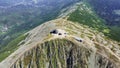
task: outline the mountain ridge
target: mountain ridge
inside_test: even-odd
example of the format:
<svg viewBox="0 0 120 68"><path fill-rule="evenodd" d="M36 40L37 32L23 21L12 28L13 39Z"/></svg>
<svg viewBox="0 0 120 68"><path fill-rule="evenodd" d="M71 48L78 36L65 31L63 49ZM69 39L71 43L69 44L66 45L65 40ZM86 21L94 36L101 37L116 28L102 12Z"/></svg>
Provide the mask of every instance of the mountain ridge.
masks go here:
<svg viewBox="0 0 120 68"><path fill-rule="evenodd" d="M98 33L95 30L95 32L92 30L88 28L90 27L84 26L79 25L81 24L70 22L72 21L68 21L65 19L59 19L51 21L50 21L41 25L37 27L31 31L28 32L29 35L28 36L25 40L24 42L25 42L24 44L20 45L20 47L16 51L3 61L0 63L0 67L1 66L5 64L6 67L3 68L7 68L9 67L14 68L18 66L19 66L17 62L19 62L19 60L17 59L20 59L19 57L22 57L23 55L27 55L26 56L30 54L30 53L32 54L31 52L27 54L25 53L31 51L31 49L37 48L35 47L38 46L46 41L50 41L49 39L54 37L54 35L51 35L50 32L51 31L55 29L61 29L67 31L68 35L66 39L67 39L72 41L70 42L77 43L78 49L80 45L81 46L89 49L89 48L94 51L93 52L98 52L103 58L103 56L107 58L106 60L110 59L108 60L111 60L107 62L114 63L112 62L116 63L111 65L113 66L110 67L117 68L120 66L119 64L120 60L120 58L117 56L120 56L120 54L117 52L120 52L118 48L120 48L119 45L119 43L105 39L105 36L102 34L98 32ZM81 42L77 42L79 41L75 40L74 36L79 37L77 38L81 38L84 40ZM98 35L92 35L94 36L90 35L93 33L94 33ZM22 59L21 61L22 62L26 62L28 61L22 61L23 60L24 60L24 59L20 58ZM22 66L27 66L23 64L22 64ZM80 53L83 53L81 50ZM48 45L46 44L42 46ZM113 46L111 49L111 45ZM118 49L115 51L113 50ZM90 53L91 55L92 53L92 52ZM84 66L85 65L81 66L84 67ZM96 38L93 37L95 36ZM102 44L100 43L103 42ZM60 45L62 45L61 43ZM57 46L59 46L58 44ZM48 55L47 53L46 55ZM93 56L95 56L94 54ZM98 61L97 59L96 61ZM60 24L61 23L63 24ZM85 35L82 35L83 34ZM62 42L62 39L61 40ZM92 40L93 39L95 40ZM29 62L29 59L28 60Z"/></svg>
<svg viewBox="0 0 120 68"><path fill-rule="evenodd" d="M20 32L24 34L20 36L11 41L7 46L0 51L0 56L3 55L0 58L1 61L0 66L2 68L26 68L31 67L42 68L40 67L47 68L71 68L75 67L84 68L119 68L120 64L120 42L115 39L116 37L119 41L119 34L117 35L113 35L110 33L116 34L118 33L112 32L109 28L105 23L104 19L100 18L93 9L91 5L85 0L86 1L81 1L77 3L72 3L65 5L67 2L64 5L60 6L55 6L60 10L55 10L55 17L53 17L52 13L48 12L46 14L42 13L42 15L46 22L38 26L40 21L39 14L37 18L38 19L32 18L30 19L35 19L35 21L31 21L35 23L37 27L33 29L26 33L24 32ZM29 25L23 24L21 25L23 29L22 30L27 29L29 29L36 26L32 26L34 24L30 24L27 22ZM19 5L14 7L14 8L27 6L26 8L30 7L26 5L22 6L19 6ZM47 2L47 5L50 5L52 3ZM41 10L46 10L47 12L46 8ZM50 19L45 19L47 18L52 18ZM30 25L31 26L32 27L27 27ZM21 30L19 27L18 30ZM110 35L111 36L113 37L111 39ZM55 5L57 4L53 4L53 6ZM19 35L15 35L16 37ZM51 14L50 16L48 15ZM52 21L47 21L50 20Z"/></svg>

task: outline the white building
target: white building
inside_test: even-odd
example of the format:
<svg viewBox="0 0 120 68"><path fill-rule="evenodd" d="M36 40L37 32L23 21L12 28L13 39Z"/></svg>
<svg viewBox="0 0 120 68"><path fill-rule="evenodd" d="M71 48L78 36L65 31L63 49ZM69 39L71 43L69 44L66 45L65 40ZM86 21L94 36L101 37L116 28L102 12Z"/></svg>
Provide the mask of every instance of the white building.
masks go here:
<svg viewBox="0 0 120 68"><path fill-rule="evenodd" d="M62 38L67 36L67 32L64 30L60 29L56 29L52 31L51 30L50 34L54 35L54 36Z"/></svg>

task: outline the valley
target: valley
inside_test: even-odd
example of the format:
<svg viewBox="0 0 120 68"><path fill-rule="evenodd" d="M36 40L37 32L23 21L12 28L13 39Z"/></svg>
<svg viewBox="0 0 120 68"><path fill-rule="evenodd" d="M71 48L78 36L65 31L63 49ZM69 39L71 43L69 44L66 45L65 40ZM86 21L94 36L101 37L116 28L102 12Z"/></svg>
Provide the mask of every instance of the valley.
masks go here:
<svg viewBox="0 0 120 68"><path fill-rule="evenodd" d="M110 0L111 1L106 1L100 0L102 1L90 0L62 0L58 1L54 0L49 1L45 0L25 0L19 1L21 0L16 0L16 3L14 0L10 1L5 0L5 1L1 0L0 3L0 57L0 68L119 68L120 64L120 31L119 24L119 11L116 11L119 9L119 5L114 5L120 3ZM115 4L111 4L112 1Z"/></svg>

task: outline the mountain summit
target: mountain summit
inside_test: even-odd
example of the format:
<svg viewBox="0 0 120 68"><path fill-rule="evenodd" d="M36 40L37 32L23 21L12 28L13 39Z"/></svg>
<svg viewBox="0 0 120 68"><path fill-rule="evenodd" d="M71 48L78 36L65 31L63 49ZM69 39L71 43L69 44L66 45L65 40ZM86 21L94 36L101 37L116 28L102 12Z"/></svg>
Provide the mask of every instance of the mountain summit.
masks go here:
<svg viewBox="0 0 120 68"><path fill-rule="evenodd" d="M53 20L45 23L26 33L27 37L23 40L21 41L17 50L4 60L0 63L0 68L32 68L30 67L37 68L72 68L76 67L81 68L119 68L120 64L120 50L119 43L109 39L106 37L101 33L97 31L93 30L88 27L84 25L83 25L63 19L60 18L60 19Z"/></svg>
<svg viewBox="0 0 120 68"><path fill-rule="evenodd" d="M97 12L98 10L95 6L98 2L90 0L58 0L60 1L53 0L47 1L49 0L17 0L5 1L1 0L0 2L0 6L4 7L8 7L6 8L0 8L0 18L1 16L0 23L0 59L1 63L0 64L0 68L119 68L120 66L120 44L119 40L120 40L119 36L120 34L118 26L114 25L109 25L109 22L106 22L107 19L102 19L101 15L97 14L98 13L103 13L101 12ZM106 12L105 15L106 17Z"/></svg>

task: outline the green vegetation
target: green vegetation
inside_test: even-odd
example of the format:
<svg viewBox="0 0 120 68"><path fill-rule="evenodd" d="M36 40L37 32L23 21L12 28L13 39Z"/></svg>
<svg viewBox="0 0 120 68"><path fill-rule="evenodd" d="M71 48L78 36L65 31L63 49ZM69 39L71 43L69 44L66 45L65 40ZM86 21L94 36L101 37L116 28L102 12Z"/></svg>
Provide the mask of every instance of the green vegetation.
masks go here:
<svg viewBox="0 0 120 68"><path fill-rule="evenodd" d="M21 12L21 10L16 10L12 9L15 11L10 12L12 11L7 12L3 12L1 16L0 14L1 19L0 20L1 24L0 22L0 27L1 29L3 25L8 25L9 28L8 31L7 31L3 34L1 31L0 36L0 61L1 61L11 53L12 52L17 49L15 48L17 47L16 45L20 42L17 42L23 40L19 38L19 40L17 37L21 36L21 35L37 26L38 26L43 23L50 20L54 19L59 15L59 11L63 8L55 8L58 6L55 6L55 7L51 9L50 7L50 9L46 8L42 9L38 8L40 9L36 8L30 8L32 9L27 8L25 11L24 8ZM10 53L8 53L9 51Z"/></svg>
<svg viewBox="0 0 120 68"><path fill-rule="evenodd" d="M100 31L104 31L104 29L108 29L107 28L104 23L104 21L97 16L92 10L89 6L83 3L84 4L81 4L77 10L70 14L69 18L68 19L68 20L81 23L82 24L86 25Z"/></svg>
<svg viewBox="0 0 120 68"><path fill-rule="evenodd" d="M6 57L7 57L13 52L17 49L19 43L23 40L29 35L27 33L26 35L22 35L17 38L13 40L9 43L8 43L6 47L2 48L0 51L0 61L4 60Z"/></svg>
<svg viewBox="0 0 120 68"><path fill-rule="evenodd" d="M31 15L29 14L24 14L26 15L22 17L24 18L19 18L21 15L19 13L15 12L16 13L11 13L10 16L6 16L8 15L4 16L2 14L2 18L5 18L2 22L0 18L0 22L8 24L10 24L8 25L12 28L8 29L8 31L3 34L4 33L0 34L0 50L4 48L9 43L14 39L15 39L19 36L28 31L41 24L44 22L48 21L52 19L56 19L55 18L57 15L59 10L57 10L53 12L54 11L49 11L49 13L46 9L45 12L47 12L43 14L43 15L38 13L37 16L33 14ZM16 25L16 22L20 22L18 23ZM33 18L30 17L32 16ZM17 18L14 18L15 17ZM11 19L12 18L14 19Z"/></svg>
<svg viewBox="0 0 120 68"><path fill-rule="evenodd" d="M1 17L0 22L0 50L5 47L6 47L7 44L11 42L11 40L15 39L16 38L26 32L47 21L54 19L58 16L60 11L62 8L63 7L58 8L58 6L53 6L53 8L47 8L46 6L43 8L37 8L33 7L29 8L22 7L24 8L17 8L13 7L11 10L3 12L1 10L0 13L1 11L0 15L0 19ZM4 26L7 26L9 29L5 32L1 32L1 31ZM62 5L60 4L59 4L60 6Z"/></svg>
<svg viewBox="0 0 120 68"><path fill-rule="evenodd" d="M98 31L102 32L108 37L114 40L119 41L120 41L120 36L119 38L120 34L120 28L119 27L115 27L111 26L110 27L104 24L106 23L106 22L98 16L95 12L95 11L92 10L92 8L90 8L90 5L86 3L81 3L83 4L79 5L78 9L74 11L74 12L70 14L68 20L75 22L77 22L81 24L86 25L93 28L94 29Z"/></svg>
<svg viewBox="0 0 120 68"><path fill-rule="evenodd" d="M116 26L112 26L108 27L110 28L110 33L109 37L115 40L120 41L120 27Z"/></svg>

